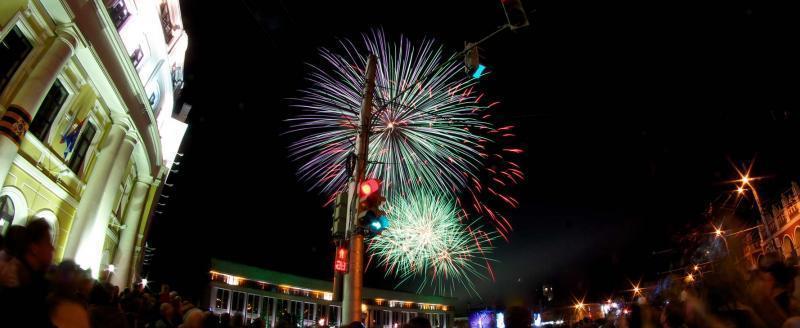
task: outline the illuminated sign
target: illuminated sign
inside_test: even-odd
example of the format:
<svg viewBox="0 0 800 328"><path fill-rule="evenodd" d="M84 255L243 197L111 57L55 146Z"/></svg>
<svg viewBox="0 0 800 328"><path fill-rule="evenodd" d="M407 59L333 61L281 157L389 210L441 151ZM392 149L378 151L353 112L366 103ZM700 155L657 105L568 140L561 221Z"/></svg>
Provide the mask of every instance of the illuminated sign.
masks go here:
<svg viewBox="0 0 800 328"><path fill-rule="evenodd" d="M347 272L348 264L347 249L343 247L338 247L340 248L337 248L336 256L334 264L334 268L336 272Z"/></svg>

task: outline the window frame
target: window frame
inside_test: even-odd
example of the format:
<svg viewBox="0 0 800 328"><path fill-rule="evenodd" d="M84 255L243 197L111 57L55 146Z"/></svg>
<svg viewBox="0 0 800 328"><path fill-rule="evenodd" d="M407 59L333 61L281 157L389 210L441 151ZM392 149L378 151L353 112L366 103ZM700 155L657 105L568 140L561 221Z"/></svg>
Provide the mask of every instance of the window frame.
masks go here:
<svg viewBox="0 0 800 328"><path fill-rule="evenodd" d="M23 40L27 42L30 48L18 63L17 67L12 67L12 73L6 82L0 81L0 94L5 93L12 85L19 72L24 68L26 63L32 56L36 49L36 44L29 35L25 34L25 29L19 24L10 24L8 29L0 30L0 42L4 42L10 34L16 31Z"/></svg>
<svg viewBox="0 0 800 328"><path fill-rule="evenodd" d="M52 143L53 136L55 135L53 130L57 125L56 123L62 115L61 115L64 110L69 104L75 93L73 88L60 76L58 76L50 87L45 95L46 99L50 92L58 83L65 93L63 100L53 114L52 112L52 118L42 132L45 133L41 136L37 136L33 130L34 124L41 121L43 113L40 112L44 103L40 104L36 114L32 119L28 132L43 144L49 148Z"/></svg>

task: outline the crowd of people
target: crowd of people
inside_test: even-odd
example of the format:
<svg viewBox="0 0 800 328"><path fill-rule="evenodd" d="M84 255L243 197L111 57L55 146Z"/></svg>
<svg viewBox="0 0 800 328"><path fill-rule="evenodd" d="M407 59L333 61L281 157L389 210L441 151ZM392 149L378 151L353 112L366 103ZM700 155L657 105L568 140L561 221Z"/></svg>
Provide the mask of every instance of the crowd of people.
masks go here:
<svg viewBox="0 0 800 328"><path fill-rule="evenodd" d="M153 291L147 286L138 284L122 290L108 282L111 273L107 271L100 273L99 279L93 279L90 271L81 269L74 261L67 260L53 266L54 247L49 224L42 218L30 222L25 226L10 226L4 236L0 235L0 308L3 314L0 318L0 327L17 327L102 328L106 327L123 328L178 328L264 328L266 323L258 319L246 324L241 316L217 315L197 308L190 299L183 298L164 284L158 291ZM284 328L291 326L284 324Z"/></svg>
<svg viewBox="0 0 800 328"><path fill-rule="evenodd" d="M16 225L9 227L4 236L0 235L0 322L2 328L30 327L89 328L265 328L268 324L260 318L245 321L241 313L220 315L198 308L192 300L181 296L164 283L155 291L144 285L138 284L122 290L108 282L111 272L103 270L95 280L90 271L82 269L70 259L53 266L54 247L49 224L43 219L36 219L23 226ZM296 328L297 322L288 312L280 313L274 324L275 328ZM430 322L422 317L414 319L402 328L431 328ZM360 322L354 322L347 326L351 328L364 328Z"/></svg>
<svg viewBox="0 0 800 328"><path fill-rule="evenodd" d="M4 237L0 235L0 308L4 314L0 318L0 327L33 327L86 328L90 327L171 328L266 328L266 322L257 318L246 323L241 314L220 315L198 308L191 299L182 297L166 285L155 291L144 285L138 284L122 290L108 282L110 272L104 270L98 279L92 278L91 272L82 269L70 259L53 266L54 247L49 224L44 219L36 219L23 226L10 226ZM696 280L678 276L668 277L631 305L629 315L605 318L601 321L584 320L575 324L580 327L670 328L687 327L719 328L728 327L800 327L800 289L796 288L799 277L796 263L784 260L779 254L767 254L760 259L756 269L749 270L731 257L717 262L711 271L697 274ZM528 311L509 311L506 320L506 328L530 327ZM280 315L275 324L277 328L297 327L288 312ZM348 325L357 328L358 322ZM425 322L414 322L418 326Z"/></svg>
<svg viewBox="0 0 800 328"><path fill-rule="evenodd" d="M689 278L685 275L677 275L664 278L659 284L644 292L629 306L630 314L618 316L611 315L601 319L591 320L587 317L571 326L575 327L674 328L688 327L715 328L742 327L782 327L787 328L800 327L800 289L796 288L799 279L797 265L794 260L785 260L779 253L769 253L760 258L755 268L748 269L741 261L729 256L718 261L706 272L696 272Z"/></svg>

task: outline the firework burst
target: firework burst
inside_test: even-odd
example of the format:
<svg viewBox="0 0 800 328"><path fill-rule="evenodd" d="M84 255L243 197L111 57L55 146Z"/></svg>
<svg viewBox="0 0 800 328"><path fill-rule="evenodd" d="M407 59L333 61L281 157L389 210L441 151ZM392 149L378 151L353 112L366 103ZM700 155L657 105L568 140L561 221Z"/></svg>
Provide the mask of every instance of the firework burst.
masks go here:
<svg viewBox="0 0 800 328"><path fill-rule="evenodd" d="M491 272L489 254L493 251L492 241L496 235L483 232L474 222L466 224L462 222L461 210L450 196L419 190L391 200L388 215L390 226L380 234L370 239L368 245L368 250L375 259L377 265L386 268L386 276L393 276L400 279L399 284L412 280L419 281L418 293L428 286L437 294L452 293L456 286L463 286L471 293L476 293L473 280L486 278L485 272Z"/></svg>
<svg viewBox="0 0 800 328"><path fill-rule="evenodd" d="M443 47L437 45L430 39L415 45L403 37L398 43L388 43L382 31L374 31L363 36L363 43L359 47L347 40L339 41L339 51L321 49L322 65L313 67L309 79L311 86L301 91L301 96L292 102L300 112L289 120L292 124L291 132L297 132L302 136L290 146L290 152L295 160L303 162L298 173L300 178L329 196L342 188L349 176L347 166L358 131L358 122L367 54L374 53L378 57L373 121L368 155L367 176L383 180L386 195L404 194L419 187L442 193L455 194L464 190L476 173L484 167L479 144L486 141L477 131L492 130L492 125L481 119L487 107L479 103L478 94L473 91L474 80L468 79L461 69L460 62L445 58Z"/></svg>

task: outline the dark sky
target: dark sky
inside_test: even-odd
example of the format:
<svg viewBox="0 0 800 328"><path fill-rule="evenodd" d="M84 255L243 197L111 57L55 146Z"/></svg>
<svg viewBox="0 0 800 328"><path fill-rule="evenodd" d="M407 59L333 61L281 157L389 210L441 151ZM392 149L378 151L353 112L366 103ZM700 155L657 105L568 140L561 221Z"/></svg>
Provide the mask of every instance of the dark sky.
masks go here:
<svg viewBox="0 0 800 328"><path fill-rule="evenodd" d="M571 302L572 295L598 299L630 287L627 280L650 279L670 264L652 252L670 248L674 235L684 233L687 223L699 220L708 202L733 187L723 182L736 176L730 162L741 164L756 157L754 174L769 176L761 182L765 194L782 189L800 175L798 149L800 54L796 47L800 18L795 7L746 1L724 1L702 4L698 1L550 2L524 1L533 27L500 35L481 47L483 61L493 73L480 83L489 95L502 101L503 120L520 125L519 135L527 150L523 158L528 179L519 192L521 207L511 213L515 229L510 242L497 244L497 281L479 283L484 301L490 304L528 296L542 281L554 284L559 302ZM317 61L317 48L380 26L393 36L403 33L415 40L432 35L455 51L505 23L499 1L287 1L231 0L222 5L212 1L183 1L184 22L190 37L185 98L194 107L178 173L170 177L169 204L153 223L150 240L157 253L149 269L152 280L169 282L187 294L198 293L206 278L209 257L216 257L323 279L331 278L332 247L328 235L331 210L322 208L322 198L294 179L297 165L286 160L288 101L304 83L305 63ZM368 272L367 285L391 287L377 270Z"/></svg>

